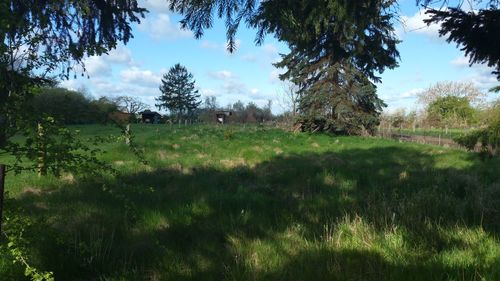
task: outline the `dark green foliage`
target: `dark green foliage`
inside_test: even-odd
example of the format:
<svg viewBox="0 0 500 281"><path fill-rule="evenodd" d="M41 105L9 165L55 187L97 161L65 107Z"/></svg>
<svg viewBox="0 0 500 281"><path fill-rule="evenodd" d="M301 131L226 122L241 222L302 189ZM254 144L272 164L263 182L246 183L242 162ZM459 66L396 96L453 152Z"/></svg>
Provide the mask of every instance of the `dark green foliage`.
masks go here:
<svg viewBox="0 0 500 281"><path fill-rule="evenodd" d="M295 57L299 55L304 59L292 64L287 64L289 71L296 71L296 68L303 68L312 65L321 64L330 66L340 62L350 64L372 80L379 81L376 72L382 73L386 68L396 67L399 54L395 46L399 42L395 36L392 22L395 15L391 9L395 1L387 0L353 1L337 0L319 0L309 1L279 0L279 1L263 1L254 19L254 25L259 28L259 33L273 33L280 40L287 42L292 52L289 56ZM314 70L309 72L314 76Z"/></svg>
<svg viewBox="0 0 500 281"><path fill-rule="evenodd" d="M248 123L250 124L266 122L274 120L274 117L271 110L271 102L269 100L267 106L261 107L251 101L245 105L242 101L238 101L232 105L228 105L227 107L223 108L218 105L215 97L207 97L205 100L204 106L197 111L200 120L205 123L213 123L217 122L216 117L216 112L222 111L231 112L231 115L226 117L225 123Z"/></svg>
<svg viewBox="0 0 500 281"><path fill-rule="evenodd" d="M399 54L395 47L398 41L394 33L393 23L395 14L393 10L394 0L351 1L341 0L275 0L256 2L251 0L243 1L177 1L173 0L170 7L184 15L183 24L193 30L198 38L203 34L203 29L211 27L214 13L219 17L225 17L229 40L234 37L235 28L243 20L258 30L256 41L261 44L265 34L271 33L278 39L287 43L292 52L276 65L287 70L280 78L288 79L299 86L303 99L301 106L309 121L304 123L322 123L321 129L350 133L359 133L363 124L369 131L378 121L376 120L383 103L376 95L371 80L377 82L381 80L377 75L386 69L396 67ZM229 50L233 50L230 42Z"/></svg>
<svg viewBox="0 0 500 281"><path fill-rule="evenodd" d="M256 5L259 1L255 0L211 0L207 1L191 0L170 0L170 9L184 15L184 19L180 22L183 28L188 28L194 31L195 38L200 38L203 34L205 29L211 28L213 23L213 14L216 14L220 18L225 17L226 32L228 41L227 47L229 51L233 52L236 47L236 39L235 41L236 32L242 20L249 24L253 16Z"/></svg>
<svg viewBox="0 0 500 281"><path fill-rule="evenodd" d="M465 147L469 150L474 150L478 143L482 152L491 156L495 156L498 152L498 148L500 147L500 103L497 103L493 105L491 109L489 110L488 123L485 128L478 129L466 134L454 138L454 141Z"/></svg>
<svg viewBox="0 0 500 281"><path fill-rule="evenodd" d="M192 116L195 112L195 111L202 102L198 100L200 96L195 88L195 82L192 74L188 72L186 68L180 65L179 63L170 68L169 72L164 75L161 82L160 89L162 95L155 100L159 103L155 105L161 110L162 108L170 111L170 113L178 118Z"/></svg>
<svg viewBox="0 0 500 281"><path fill-rule="evenodd" d="M116 47L117 42L126 42L132 37L130 23L139 21L147 10L139 7L136 0L103 1L88 1L72 0L50 1L18 0L0 2L0 56L0 69L10 71L23 69L29 71L33 69L45 70L49 72L56 71L58 67L63 66L61 74L68 76L73 61L80 62L85 56L100 55ZM14 61L8 56L20 46L24 46L26 50L21 50L21 57L16 57L19 61ZM16 66L9 69L12 64Z"/></svg>
<svg viewBox="0 0 500 281"><path fill-rule="evenodd" d="M385 68L396 67L399 54L396 49L397 40L393 32L394 13L391 9L395 2L390 0L351 1L341 0L274 0L258 2L254 0L240 0L190 1L172 0L170 8L184 15L183 25L195 31L196 38L202 36L203 30L212 27L213 15L225 18L229 41L228 48L232 50L235 32L242 19L249 25L257 29L257 43L262 43L265 35L271 32L278 39L287 43L292 50L302 52L317 63L321 60L329 60L334 63L348 58L352 64L371 79L378 80L374 72L383 72Z"/></svg>
<svg viewBox="0 0 500 281"><path fill-rule="evenodd" d="M4 149L10 138L20 129L24 129L29 123L30 116L25 109L34 88L53 84L52 79L55 75L67 79L75 64L82 64L82 59L87 56L103 54L116 47L118 42L126 42L132 37L130 24L139 21L146 11L138 6L136 0L102 1L88 1L72 0L50 1L14 0L0 2L0 149Z"/></svg>
<svg viewBox="0 0 500 281"><path fill-rule="evenodd" d="M97 155L103 151L96 147L106 140L100 137L91 139L92 148L78 136L78 132L61 126L51 116L37 121L37 130L27 130L23 133L24 137L24 144L11 143L8 148L16 157L16 163L10 166L10 170L17 172L25 170L37 170L39 175L44 176L49 173L58 176L63 172L68 172L87 175L99 173L102 171L111 168L108 164L97 158Z"/></svg>
<svg viewBox="0 0 500 281"><path fill-rule="evenodd" d="M428 105L427 110L428 117L439 122L441 124L445 124L451 126L469 125L475 121L476 113L475 109L471 105L469 101L466 97L448 96L443 96L445 97L440 97Z"/></svg>
<svg viewBox="0 0 500 281"><path fill-rule="evenodd" d="M336 64L324 67L321 65L318 64L314 65L310 65L307 70L301 73L294 72L292 79L306 81L302 84L299 105L300 116L298 121L303 131L324 131L333 132L339 134L352 134L373 133L376 127L379 123L379 118L382 108L386 106L378 97L376 93L376 87L368 80L366 76L350 66L345 66L341 64ZM310 71L314 72L316 76L310 79ZM319 67L315 70L314 66Z"/></svg>
<svg viewBox="0 0 500 281"><path fill-rule="evenodd" d="M30 112L30 118L36 120L48 116L52 117L60 123L68 125L75 124L83 124L104 123L108 121L110 113L117 111L117 105L112 101L104 97L94 100L79 92L61 88L42 88L35 91L35 94L28 104L27 108Z"/></svg>

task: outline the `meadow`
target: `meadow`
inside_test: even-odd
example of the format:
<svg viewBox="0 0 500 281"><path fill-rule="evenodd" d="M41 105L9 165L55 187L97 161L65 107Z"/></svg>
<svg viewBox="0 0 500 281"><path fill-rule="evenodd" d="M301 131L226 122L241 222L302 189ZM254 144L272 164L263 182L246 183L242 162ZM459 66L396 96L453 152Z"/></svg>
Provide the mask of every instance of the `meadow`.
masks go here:
<svg viewBox="0 0 500 281"><path fill-rule="evenodd" d="M104 145L102 159L113 165L117 173L104 172L98 176L64 174L58 178L51 176L39 178L33 173L9 174L6 181L8 197L5 202L6 227L21 227L22 238L19 243L28 261L39 269L54 272L55 280L500 280L500 158L482 159L479 155L455 149L375 138L296 133L258 126L196 126L134 125L132 129L148 163L142 164L121 140ZM20 263L13 264L11 254L5 246L0 251L0 280L24 280L24 266ZM109 126L81 126L82 137L98 135L119 135L119 131Z"/></svg>

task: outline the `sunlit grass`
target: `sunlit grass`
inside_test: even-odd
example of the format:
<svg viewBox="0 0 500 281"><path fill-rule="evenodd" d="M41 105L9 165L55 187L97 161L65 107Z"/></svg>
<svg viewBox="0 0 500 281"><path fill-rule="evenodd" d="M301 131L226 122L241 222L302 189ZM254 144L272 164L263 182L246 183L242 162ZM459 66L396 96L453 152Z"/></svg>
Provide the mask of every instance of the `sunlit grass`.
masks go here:
<svg viewBox="0 0 500 281"><path fill-rule="evenodd" d="M25 230L26 248L33 263L43 270L54 271L57 280L500 280L500 159L482 160L476 155L453 149L372 138L312 135L254 126L135 126L136 141L143 150L148 164L142 164L121 140L106 144L107 153L101 156L118 170L118 174L87 178L79 175L39 178L35 174L8 175L7 184L10 199L6 203L7 215L27 218L33 222ZM0 252L0 276L13 280L22 280L22 267L11 264L8 253L3 248ZM80 128L84 137L120 133L111 127L87 126Z"/></svg>

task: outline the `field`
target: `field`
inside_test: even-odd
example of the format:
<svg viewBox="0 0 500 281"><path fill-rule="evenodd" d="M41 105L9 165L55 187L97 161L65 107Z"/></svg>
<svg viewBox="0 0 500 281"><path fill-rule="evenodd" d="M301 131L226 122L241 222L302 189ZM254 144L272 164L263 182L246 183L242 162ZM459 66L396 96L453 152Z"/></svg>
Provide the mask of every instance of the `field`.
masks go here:
<svg viewBox="0 0 500 281"><path fill-rule="evenodd" d="M6 183L9 194L6 204L7 225L22 226L22 238L18 243L29 263L40 270L53 271L56 280L500 280L500 159L481 159L478 155L454 149L374 138L340 137L294 133L263 127L230 127L198 126L178 127L133 126L137 142L143 149L148 164L141 164L125 144L118 142L107 144L102 159L112 163L118 172L89 177L67 174L60 177L38 177L33 174L8 175ZM21 263L12 264L12 254L4 246L0 250L0 280L24 280L24 267ZM119 134L115 128L102 126L81 126L83 136Z"/></svg>

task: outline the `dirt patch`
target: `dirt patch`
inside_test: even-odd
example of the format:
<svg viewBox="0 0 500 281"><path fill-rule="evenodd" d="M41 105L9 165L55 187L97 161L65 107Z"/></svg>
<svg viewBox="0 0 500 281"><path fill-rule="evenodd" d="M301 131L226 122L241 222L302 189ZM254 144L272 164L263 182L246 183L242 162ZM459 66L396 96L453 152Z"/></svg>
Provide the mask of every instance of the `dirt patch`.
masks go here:
<svg viewBox="0 0 500 281"><path fill-rule="evenodd" d="M226 168L232 168L240 166L246 166L246 162L244 158L237 158L233 159L226 159L220 160L220 163Z"/></svg>
<svg viewBox="0 0 500 281"><path fill-rule="evenodd" d="M41 190L37 188L30 187L25 187L21 193L21 197L27 197L36 196L40 196L42 194L42 190Z"/></svg>
<svg viewBox="0 0 500 281"><path fill-rule="evenodd" d="M165 160L167 156L167 155L166 151L163 150L159 150L157 153L157 155L160 160Z"/></svg>
<svg viewBox="0 0 500 281"><path fill-rule="evenodd" d="M208 155L207 154L199 153L195 156L199 159L202 159L207 157Z"/></svg>
<svg viewBox="0 0 500 281"><path fill-rule="evenodd" d="M263 152L263 148L259 146L253 146L252 149L253 150L260 153L261 152Z"/></svg>
<svg viewBox="0 0 500 281"><path fill-rule="evenodd" d="M157 153L158 158L159 160L172 159L176 159L180 157L180 154L176 153L168 153L167 151L163 150L159 150Z"/></svg>
<svg viewBox="0 0 500 281"><path fill-rule="evenodd" d="M71 173L66 173L61 176L61 180L67 183L74 183L75 181L74 175Z"/></svg>

